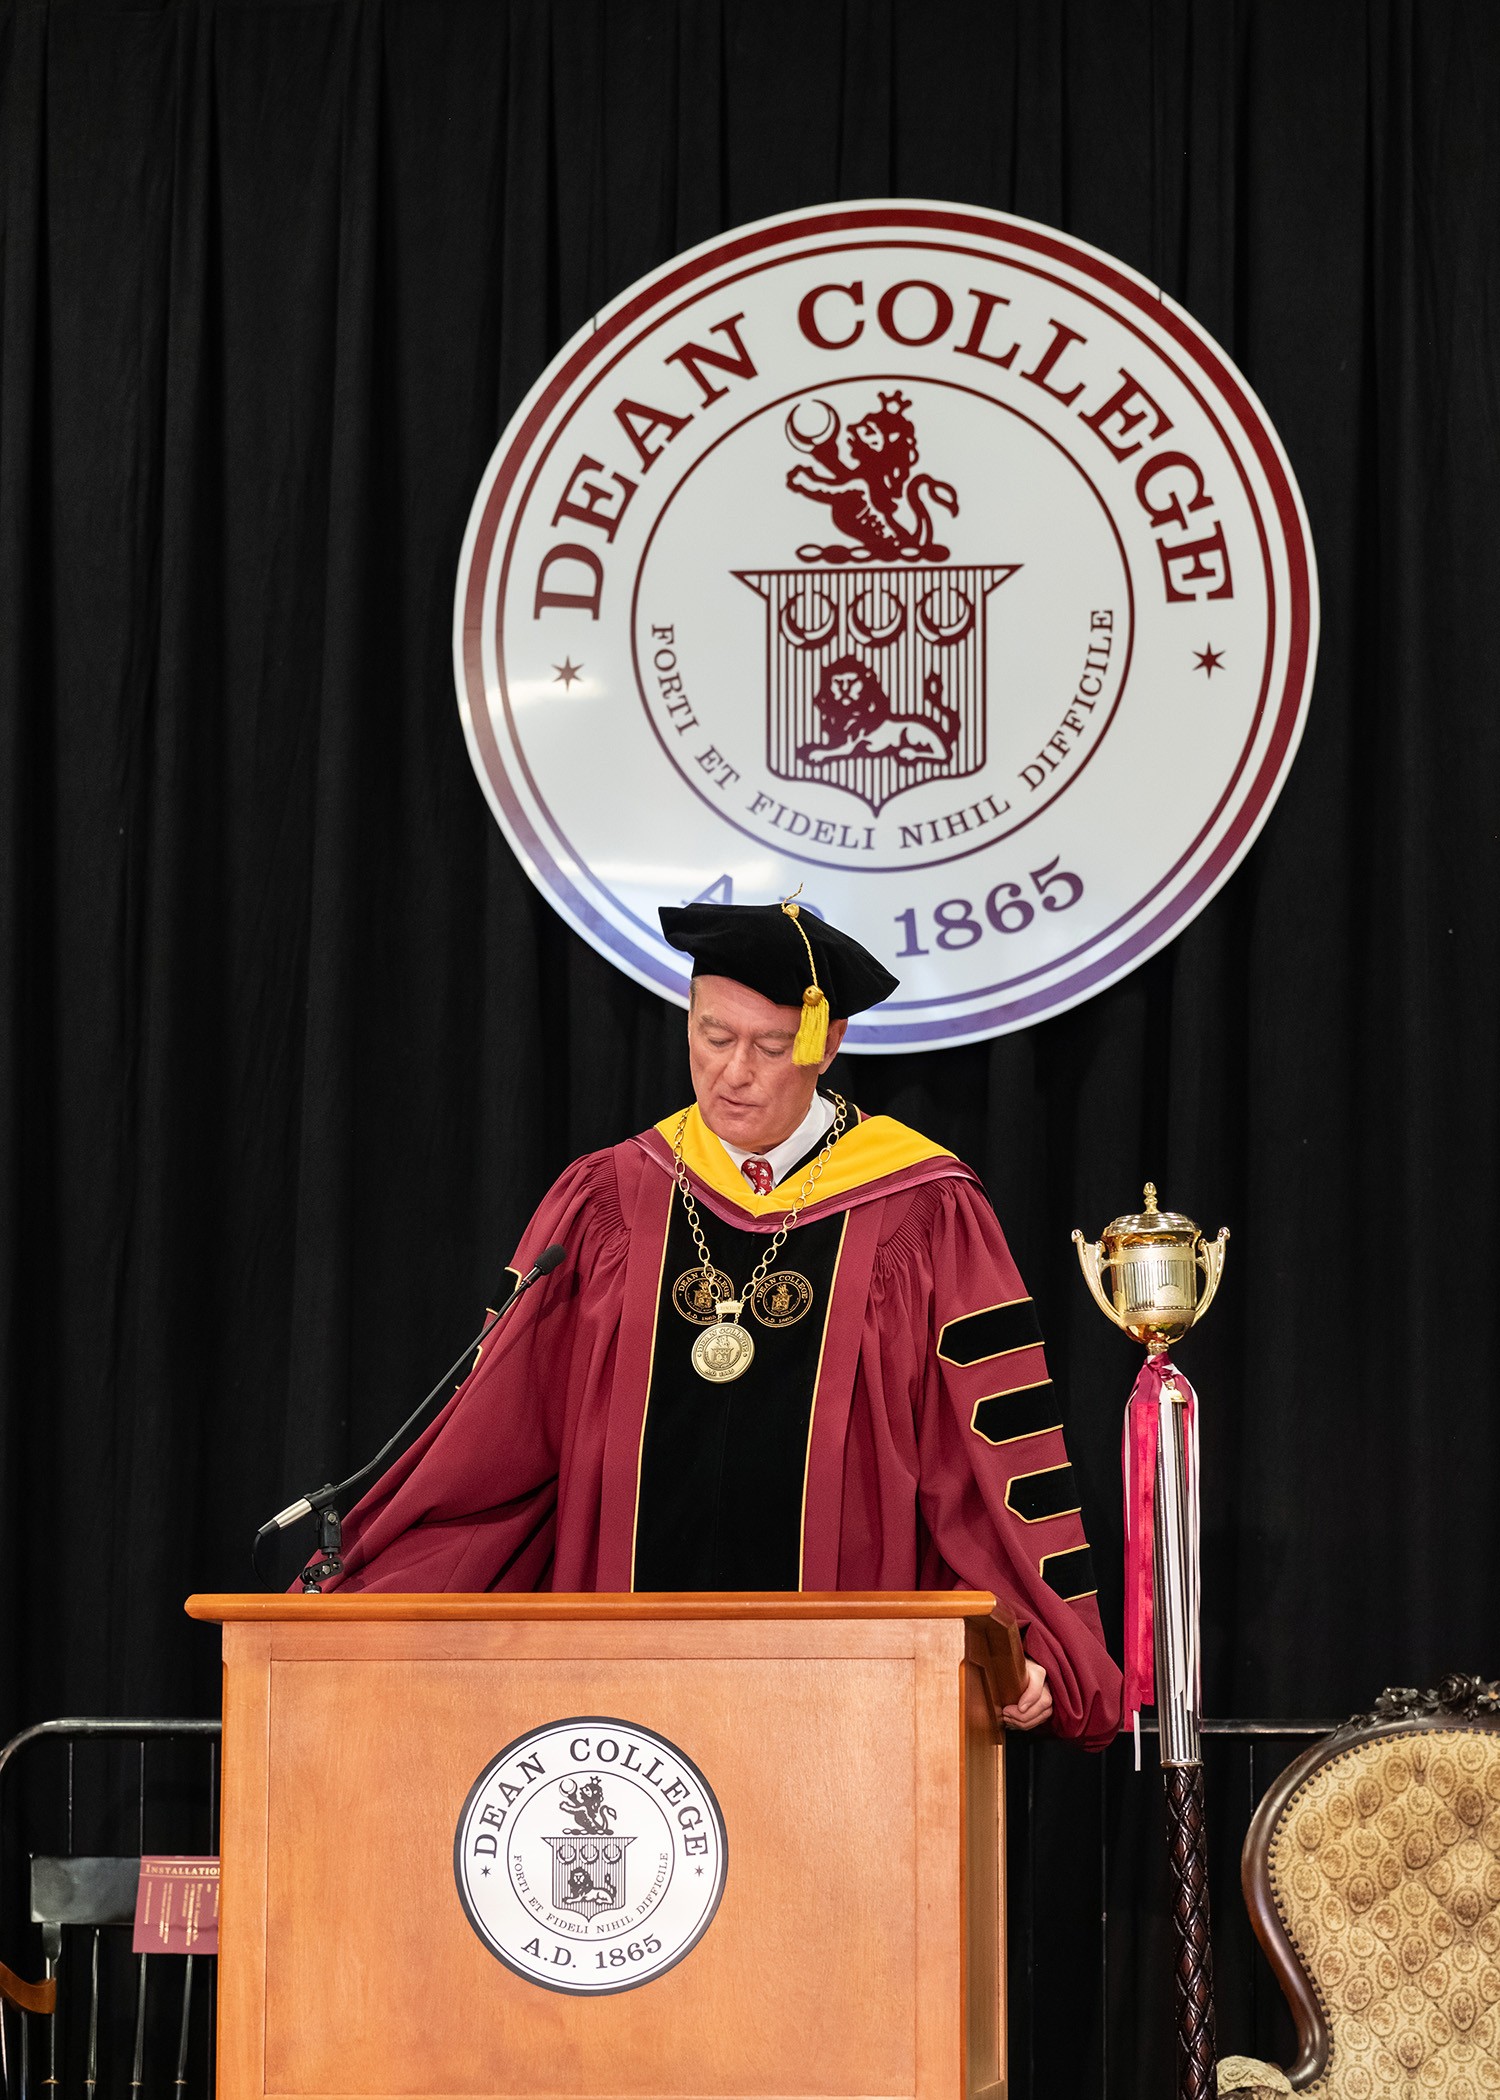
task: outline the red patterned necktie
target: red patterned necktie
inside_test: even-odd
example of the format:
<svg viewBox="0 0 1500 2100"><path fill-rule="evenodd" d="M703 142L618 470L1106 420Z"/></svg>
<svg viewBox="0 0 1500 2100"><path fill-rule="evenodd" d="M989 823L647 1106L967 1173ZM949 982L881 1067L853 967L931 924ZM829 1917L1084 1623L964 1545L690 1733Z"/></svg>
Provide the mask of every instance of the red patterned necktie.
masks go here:
<svg viewBox="0 0 1500 2100"><path fill-rule="evenodd" d="M741 1163L741 1172L757 1194L766 1195L772 1190L774 1178L770 1161L762 1157L750 1156Z"/></svg>

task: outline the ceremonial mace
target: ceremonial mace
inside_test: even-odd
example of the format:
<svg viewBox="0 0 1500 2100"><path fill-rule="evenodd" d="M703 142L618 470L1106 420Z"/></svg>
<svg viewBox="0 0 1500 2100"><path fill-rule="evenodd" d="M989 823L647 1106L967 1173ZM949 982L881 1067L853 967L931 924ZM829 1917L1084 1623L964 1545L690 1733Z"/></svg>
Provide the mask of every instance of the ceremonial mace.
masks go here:
<svg viewBox="0 0 1500 2100"><path fill-rule="evenodd" d="M1149 1352L1127 1403L1123 1437L1125 1501L1125 1706L1134 1728L1139 1769L1140 1709L1155 1700L1168 1819L1174 1919L1179 2100L1213 2100L1216 2056L1201 1729L1201 1680L1199 1642L1199 1477L1196 1394L1171 1361L1169 1351L1207 1311L1222 1275L1228 1230L1209 1243L1191 1218L1158 1209L1155 1185L1145 1184L1143 1212L1114 1219L1093 1244L1076 1229L1072 1235L1086 1282L1101 1311Z"/></svg>

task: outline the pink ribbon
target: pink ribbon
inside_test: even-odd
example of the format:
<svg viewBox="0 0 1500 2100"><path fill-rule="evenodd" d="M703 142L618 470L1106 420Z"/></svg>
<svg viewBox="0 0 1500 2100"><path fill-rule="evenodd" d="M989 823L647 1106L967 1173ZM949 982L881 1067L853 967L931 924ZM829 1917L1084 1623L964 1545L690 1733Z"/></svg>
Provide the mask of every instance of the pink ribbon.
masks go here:
<svg viewBox="0 0 1500 2100"><path fill-rule="evenodd" d="M1165 1352L1147 1357L1132 1389L1125 1412L1122 1442L1125 1548L1124 1600L1125 1717L1139 1739L1140 1710L1155 1703L1154 1612L1154 1522L1161 1411L1163 1405L1182 1405L1184 1457L1187 1475L1191 1565L1190 1579L1194 1593L1193 1625L1196 1621L1198 1514L1196 1420L1197 1400L1193 1389ZM1167 1387L1174 1388L1181 1399L1162 1396Z"/></svg>

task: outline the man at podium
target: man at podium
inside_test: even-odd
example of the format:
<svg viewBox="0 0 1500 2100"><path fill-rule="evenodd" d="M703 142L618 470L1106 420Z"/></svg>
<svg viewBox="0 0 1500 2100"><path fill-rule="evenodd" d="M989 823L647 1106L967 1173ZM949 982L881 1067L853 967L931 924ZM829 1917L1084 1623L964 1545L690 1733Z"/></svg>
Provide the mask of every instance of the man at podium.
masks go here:
<svg viewBox="0 0 1500 2100"><path fill-rule="evenodd" d="M514 1259L518 1279L547 1245L561 1242L568 1258L515 1309L445 1409L345 1520L343 1587L411 1591L991 1590L1016 1611L1028 1660L1028 1687L1005 1718L1101 1747L1118 1728L1121 1679L1104 1645L1090 1556L1034 1309L977 1175L940 1146L819 1086L853 1015L891 995L897 980L853 938L789 903L662 910L665 936L695 959L688 1027L694 1102L651 1129L569 1166L530 1220Z"/></svg>

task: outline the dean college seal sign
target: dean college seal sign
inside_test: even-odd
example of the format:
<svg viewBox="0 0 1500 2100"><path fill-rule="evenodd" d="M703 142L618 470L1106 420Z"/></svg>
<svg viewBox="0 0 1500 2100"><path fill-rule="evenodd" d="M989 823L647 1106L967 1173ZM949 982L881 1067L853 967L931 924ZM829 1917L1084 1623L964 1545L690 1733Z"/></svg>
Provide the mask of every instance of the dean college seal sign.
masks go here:
<svg viewBox="0 0 1500 2100"><path fill-rule="evenodd" d="M698 899L764 903L793 891L861 939L902 981L893 999L849 1026L850 1048L893 1051L969 1041L1028 1024L1103 989L1173 937L1228 878L1263 824L1297 749L1310 691L1318 622L1314 566L1302 503L1276 435L1240 373L1189 316L1125 266L1056 231L975 208L891 201L798 212L728 233L633 286L563 351L523 405L492 460L472 512L457 586L455 668L469 749L494 813L535 882L583 937L644 984L685 1003L689 965L658 932L657 907Z"/></svg>
<svg viewBox="0 0 1500 2100"><path fill-rule="evenodd" d="M604 1717L550 1721L507 1745L476 1779L460 1816L453 1850L459 1900L475 1932L501 1963L531 1982L574 1995L612 1994L647 1983L685 1958L711 1924L725 1885L728 1843L718 1802L699 1768L667 1739L635 1723Z"/></svg>

